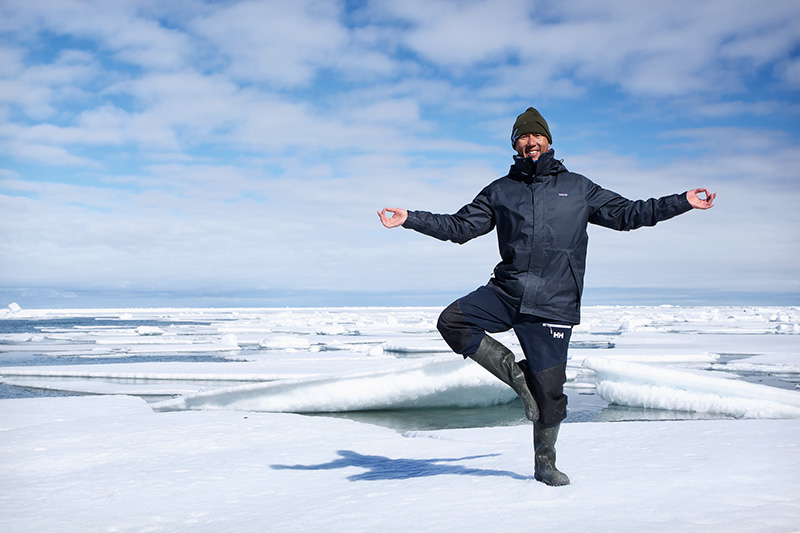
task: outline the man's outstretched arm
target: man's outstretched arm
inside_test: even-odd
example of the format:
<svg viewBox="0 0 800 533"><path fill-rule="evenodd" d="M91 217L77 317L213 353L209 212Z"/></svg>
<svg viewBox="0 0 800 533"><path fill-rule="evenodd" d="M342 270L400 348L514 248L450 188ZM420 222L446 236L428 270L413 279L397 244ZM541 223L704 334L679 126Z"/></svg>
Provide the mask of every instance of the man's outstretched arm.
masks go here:
<svg viewBox="0 0 800 533"><path fill-rule="evenodd" d="M455 214L436 214L425 211L409 211L401 208L387 207L378 212L382 224L389 229L401 226L441 240L462 244L476 237L487 233L493 229L494 222L490 208L482 192L471 203L464 206Z"/></svg>
<svg viewBox="0 0 800 533"><path fill-rule="evenodd" d="M644 200L629 200L613 192L593 184L590 193L586 196L590 206L598 206L591 212L589 222L620 231L627 231L646 226L653 226L660 222L695 209L706 210L712 207L716 194L711 192L704 188L698 188L682 193Z"/></svg>

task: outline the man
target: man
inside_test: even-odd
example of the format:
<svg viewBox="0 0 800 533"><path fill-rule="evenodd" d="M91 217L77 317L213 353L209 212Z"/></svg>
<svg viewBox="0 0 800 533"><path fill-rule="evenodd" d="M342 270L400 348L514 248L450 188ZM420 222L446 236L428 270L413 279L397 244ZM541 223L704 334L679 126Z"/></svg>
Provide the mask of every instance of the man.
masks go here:
<svg viewBox="0 0 800 533"><path fill-rule="evenodd" d="M584 176L570 172L555 158L548 124L539 112L531 107L518 117L512 129L511 142L517 154L507 176L497 179L482 190L473 201L451 216L389 207L377 213L386 228L402 226L442 240L449 240L460 244L496 229L501 260L488 284L456 301L444 310L439 319L438 328L444 339L455 352L471 358L514 389L522 400L527 418L533 421L534 449L534 478L549 485L567 485L570 479L555 467L555 445L560 424L566 416L567 399L563 392L566 375L567 352L572 326L580 323L580 306L588 241L587 224L591 223L622 231L653 225L693 209L709 209L716 195L704 188L655 199L632 201L596 185ZM513 327L526 358L518 364L510 350L486 334L507 331Z"/></svg>

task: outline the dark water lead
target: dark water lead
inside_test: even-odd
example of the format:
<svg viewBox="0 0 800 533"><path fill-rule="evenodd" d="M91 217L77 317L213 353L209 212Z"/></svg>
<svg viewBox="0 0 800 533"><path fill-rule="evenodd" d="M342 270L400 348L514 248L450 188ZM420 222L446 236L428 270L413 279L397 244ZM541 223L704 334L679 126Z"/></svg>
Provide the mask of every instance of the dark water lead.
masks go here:
<svg viewBox="0 0 800 533"><path fill-rule="evenodd" d="M8 352L0 354L0 367L14 367L76 365L114 364L170 362L193 363L245 361L238 357L227 357L223 355L209 355L172 353L160 355L121 355L117 356L105 355L101 357L58 356L27 352Z"/></svg>
<svg viewBox="0 0 800 533"><path fill-rule="evenodd" d="M390 428L400 432L485 427L512 426L530 424L523 416L521 401L515 400L508 404L478 408L429 408L322 413L301 413L307 416L316 416L340 418ZM724 419L731 417L701 413L681 412L610 405L593 392L581 392L573 391L569 393L568 416L564 423L587 422L659 421L670 420ZM0 399L84 396L91 394L0 384ZM165 396L142 396L147 401L152 402L167 399Z"/></svg>
<svg viewBox="0 0 800 533"><path fill-rule="evenodd" d="M515 400L508 404L479 408L434 408L309 414L308 416L323 416L349 419L359 422L382 426L401 432L412 431L430 431L446 429L455 429L525 425L531 424L524 416L521 401ZM733 419L729 416L706 413L699 413L610 405L595 393L573 391L568 393L569 398L568 415L563 423L596 422L666 421L726 419Z"/></svg>
<svg viewBox="0 0 800 533"><path fill-rule="evenodd" d="M63 330L74 330L78 328L92 328L129 329L144 326L167 327L178 325L183 326L187 325L208 326L213 322L192 320L183 321L172 318L167 320L151 319L121 319L113 316L81 317L52 318L8 319L0 320L0 334L36 334L46 330L58 329Z"/></svg>
<svg viewBox="0 0 800 533"><path fill-rule="evenodd" d="M54 390L34 388L16 386L0 383L0 399L17 399L30 398L53 397L60 397L81 396L85 394L78 393Z"/></svg>

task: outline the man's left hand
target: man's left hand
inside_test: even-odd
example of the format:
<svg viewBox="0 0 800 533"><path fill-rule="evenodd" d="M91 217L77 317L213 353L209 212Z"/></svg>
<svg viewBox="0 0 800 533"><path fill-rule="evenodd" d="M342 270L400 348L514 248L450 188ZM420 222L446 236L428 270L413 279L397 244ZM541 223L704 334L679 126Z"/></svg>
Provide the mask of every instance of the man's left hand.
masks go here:
<svg viewBox="0 0 800 533"><path fill-rule="evenodd" d="M704 210L713 207L713 202L716 197L716 193L710 193L706 188L697 188L699 189L688 190L686 194L687 199L692 207L696 209L700 209ZM700 194L705 194L705 199L700 198Z"/></svg>

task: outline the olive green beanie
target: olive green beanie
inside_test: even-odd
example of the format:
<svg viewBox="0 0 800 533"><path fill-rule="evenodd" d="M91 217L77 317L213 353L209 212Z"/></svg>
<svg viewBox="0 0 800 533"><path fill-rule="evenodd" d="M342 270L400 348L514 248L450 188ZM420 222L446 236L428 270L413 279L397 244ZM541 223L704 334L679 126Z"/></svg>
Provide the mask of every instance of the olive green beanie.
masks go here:
<svg viewBox="0 0 800 533"><path fill-rule="evenodd" d="M529 107L527 110L518 116L514 124L511 137L512 147L514 147L517 139L521 136L527 134L540 134L546 137L552 145L552 139L548 124L541 114L534 107Z"/></svg>

